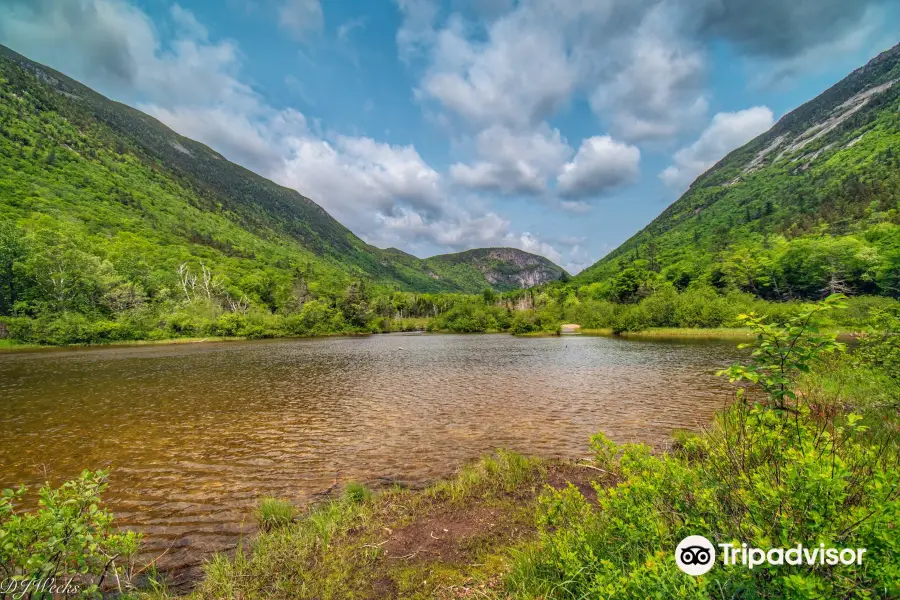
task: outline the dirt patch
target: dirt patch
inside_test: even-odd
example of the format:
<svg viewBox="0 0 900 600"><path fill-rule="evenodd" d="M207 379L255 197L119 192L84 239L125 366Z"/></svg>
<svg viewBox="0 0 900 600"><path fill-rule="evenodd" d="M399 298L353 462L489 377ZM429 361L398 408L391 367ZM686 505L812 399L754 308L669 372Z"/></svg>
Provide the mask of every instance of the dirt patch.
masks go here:
<svg viewBox="0 0 900 600"><path fill-rule="evenodd" d="M546 483L557 490L564 489L570 483L575 486L584 497L592 502L597 502L597 494L592 483L603 475L589 467L567 462L552 464L548 467Z"/></svg>
<svg viewBox="0 0 900 600"><path fill-rule="evenodd" d="M391 530L386 541L381 547L387 560L407 561L418 560L458 563L470 560L478 549L497 541L509 546L535 533L536 528L531 514L516 514L507 507L485 506L477 502L459 507L438 505L425 516L396 530ZM598 476L593 471L570 463L552 463L548 465L546 478L542 481L557 489L562 489L572 482L586 498L596 501L596 493L591 483ZM543 485L537 485L529 488L526 494L521 489L505 498L514 504L523 507L531 505L543 489Z"/></svg>
<svg viewBox="0 0 900 600"><path fill-rule="evenodd" d="M393 532L388 541L383 547L386 559L410 560L415 558L445 562L456 562L468 556L471 542L494 538L513 539L521 532L522 526L507 521L507 516L501 510L481 507L469 507L443 511L413 523Z"/></svg>

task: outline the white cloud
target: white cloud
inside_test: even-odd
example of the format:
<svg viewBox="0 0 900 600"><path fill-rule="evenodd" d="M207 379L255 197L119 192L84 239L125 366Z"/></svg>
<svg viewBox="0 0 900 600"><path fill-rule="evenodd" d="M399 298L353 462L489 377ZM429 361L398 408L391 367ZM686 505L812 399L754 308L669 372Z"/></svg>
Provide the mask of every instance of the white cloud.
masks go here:
<svg viewBox="0 0 900 600"><path fill-rule="evenodd" d="M568 100L576 84L576 72L569 60L564 40L553 30L534 22L531 12L517 11L491 24L486 42L482 43L470 40L466 29L459 20L453 20L436 35L433 64L422 81L421 96L436 99L443 106L466 121L484 127L499 124L514 127L534 125L550 115Z"/></svg>
<svg viewBox="0 0 900 600"><path fill-rule="evenodd" d="M403 22L396 35L399 57L407 62L432 44L435 36L434 24L439 12L436 0L395 0L399 10L403 17Z"/></svg>
<svg viewBox="0 0 900 600"><path fill-rule="evenodd" d="M640 150L636 147L615 140L608 136L595 136L584 140L572 161L565 164L557 180L557 190L566 198L584 198L598 195L625 184L635 181L639 175Z"/></svg>
<svg viewBox="0 0 900 600"><path fill-rule="evenodd" d="M347 42L351 33L355 30L364 28L366 23L366 19L362 17L357 17L359 18L350 19L339 26L337 32L337 39L341 42Z"/></svg>
<svg viewBox="0 0 900 600"><path fill-rule="evenodd" d="M703 90L706 61L703 52L673 30L674 16L663 6L657 6L647 13L633 34L612 45L615 58L602 68L607 73L595 87L590 97L591 106L597 115L608 120L613 134L627 141L635 142L673 138L684 128L705 117L707 105Z"/></svg>
<svg viewBox="0 0 900 600"><path fill-rule="evenodd" d="M725 43L736 52L741 67L762 59L776 77L835 52L835 47L859 47L883 21L881 7L891 0L792 2L775 0L532 0L456 3L460 11L443 18L432 0L397 0L405 19L398 37L402 57L408 57L411 48L426 60L416 97L425 103L432 103L476 131L497 125L526 130L538 125L581 94L588 99L597 119L618 139L628 142L670 142L708 120L707 75L709 43ZM466 22L463 15L492 15Z"/></svg>
<svg viewBox="0 0 900 600"><path fill-rule="evenodd" d="M302 40L309 35L322 29L324 21L323 11L319 0L284 0L278 10L279 24L282 28L287 29L296 38Z"/></svg>
<svg viewBox="0 0 900 600"><path fill-rule="evenodd" d="M542 124L533 131L525 132L516 132L501 126L493 126L479 133L476 139L476 150L479 160L470 165L459 163L452 165L450 169L451 176L458 184L474 189L500 192L510 194L542 194L547 190L546 179L557 173L573 151L557 130Z"/></svg>
<svg viewBox="0 0 900 600"><path fill-rule="evenodd" d="M706 115L702 89L705 58L701 51L678 35L675 16L664 0L646 0L629 3L589 3L576 0L535 1L524 1L494 21L470 25L454 14L436 29L436 13L431 13L426 26L417 30L419 48L430 48L429 61L416 96L423 101L434 101L465 124L481 129L496 125L524 129L534 127L568 104L574 94L585 92L599 118L610 125L615 135L629 141L670 137L678 133L687 110ZM412 13L406 11L408 23Z"/></svg>
<svg viewBox="0 0 900 600"><path fill-rule="evenodd" d="M742 145L770 129L774 123L773 112L765 106L758 106L737 112L722 112L715 115L710 124L693 144L676 152L673 158L674 163L660 173L660 177L666 184L683 190L698 176L707 170L732 150Z"/></svg>
<svg viewBox="0 0 900 600"><path fill-rule="evenodd" d="M591 206L589 203L582 200L560 200L559 205L562 210L577 214L585 214L591 211Z"/></svg>
<svg viewBox="0 0 900 600"><path fill-rule="evenodd" d="M189 37L203 41L208 41L209 33L206 27L201 24L196 18L191 11L184 9L176 3L171 6L170 11L171 16L177 27Z"/></svg>

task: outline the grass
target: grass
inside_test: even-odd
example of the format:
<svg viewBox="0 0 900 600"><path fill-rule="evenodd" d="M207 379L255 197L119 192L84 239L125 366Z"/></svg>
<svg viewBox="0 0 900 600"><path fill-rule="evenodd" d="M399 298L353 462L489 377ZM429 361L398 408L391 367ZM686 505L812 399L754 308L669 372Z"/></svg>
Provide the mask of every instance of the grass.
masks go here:
<svg viewBox="0 0 900 600"><path fill-rule="evenodd" d="M736 339L751 338L755 337L755 333L749 328L710 328L706 329L700 328L651 328L646 330L638 332L624 332L619 335L622 337L636 339L669 338L705 338L728 339Z"/></svg>
<svg viewBox="0 0 900 600"><path fill-rule="evenodd" d="M749 328L687 328L667 327L665 328L650 328L640 331L628 331L617 334L621 337L631 339L682 339L686 338L699 339L751 339L755 337L755 332ZM840 338L849 338L855 336L858 332L850 328L822 327L822 333L834 333ZM603 336L611 336L616 335L611 328L598 328L594 329L583 329L579 332L584 335Z"/></svg>
<svg viewBox="0 0 900 600"><path fill-rule="evenodd" d="M532 332L517 334L511 334L515 336L515 337L532 338L558 337L560 334L554 331L547 331L541 330Z"/></svg>
<svg viewBox="0 0 900 600"><path fill-rule="evenodd" d="M295 519L292 505L267 497L257 510L258 520L272 524L230 555L218 554L205 565L204 577L190 597L198 599L227 598L455 598L501 590L512 560L510 550L535 539L537 529L534 518L538 497L548 483L556 487L588 477L589 472L570 463L529 458L510 452L501 451L462 468L455 476L418 491L393 488L374 493L360 483L349 483L339 497L316 504Z"/></svg>
<svg viewBox="0 0 900 600"><path fill-rule="evenodd" d="M297 508L289 502L275 498L269 497L265 497L259 504L256 510L256 519L258 524L263 531L268 531L288 524L294 519L297 513Z"/></svg>
<svg viewBox="0 0 900 600"><path fill-rule="evenodd" d="M107 347L161 345L242 341L247 341L246 337L226 337L210 336L202 338L193 337L175 338L170 338L158 340L127 340L104 343L80 344L72 344L60 346L23 343L12 340L0 340L0 352L8 351L12 352L24 350L45 350L94 347Z"/></svg>
<svg viewBox="0 0 900 600"><path fill-rule="evenodd" d="M0 339L0 352L15 351L32 349L41 348L42 346L35 344L22 343L15 340L7 339Z"/></svg>

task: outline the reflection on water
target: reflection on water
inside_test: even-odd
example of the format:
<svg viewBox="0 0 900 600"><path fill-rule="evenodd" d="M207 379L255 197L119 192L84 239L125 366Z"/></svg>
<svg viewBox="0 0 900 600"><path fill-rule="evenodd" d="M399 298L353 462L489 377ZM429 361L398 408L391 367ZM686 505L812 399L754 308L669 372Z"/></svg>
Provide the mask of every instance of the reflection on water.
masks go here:
<svg viewBox="0 0 900 600"><path fill-rule="evenodd" d="M461 463L499 447L542 456L587 456L589 435L602 430L616 442L637 441L662 446L674 428L702 428L729 398L728 385L713 374L736 357L733 342L642 342L593 337L517 338L501 335L395 335L355 338L142 347L0 355L0 487L69 479L85 468L113 468L107 498L121 525L145 532L149 555L171 547L163 562L171 566L203 552L228 548L250 527L250 507L262 494L283 497L302 503L334 483L353 479L372 482L381 477L417 483L452 473Z"/></svg>

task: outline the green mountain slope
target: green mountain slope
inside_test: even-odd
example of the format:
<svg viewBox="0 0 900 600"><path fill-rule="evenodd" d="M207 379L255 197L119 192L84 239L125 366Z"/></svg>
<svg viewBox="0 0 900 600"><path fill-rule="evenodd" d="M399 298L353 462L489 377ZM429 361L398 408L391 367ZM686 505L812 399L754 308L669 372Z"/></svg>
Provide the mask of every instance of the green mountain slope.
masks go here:
<svg viewBox="0 0 900 600"><path fill-rule="evenodd" d="M76 81L0 46L0 217L0 283L0 315L56 311L101 312L132 305L162 302L180 295L187 298L184 278L202 278L204 273L216 281L224 303L245 301L274 311L289 309L309 298L342 296L353 281L361 280L384 290L478 292L492 284L475 265L438 273L427 262L407 254L375 248L361 240L310 199L232 163L208 147L179 135L146 114L105 98ZM128 298L111 301L110 294Z"/></svg>
<svg viewBox="0 0 900 600"><path fill-rule="evenodd" d="M687 192L640 232L577 277L579 283L601 282L607 296L630 300L655 272L682 289L692 282L705 282L723 289L736 288L769 299L814 298L835 291L899 296L900 292L900 104L900 45L871 61L816 98L786 115L770 130L727 156L693 183Z"/></svg>

